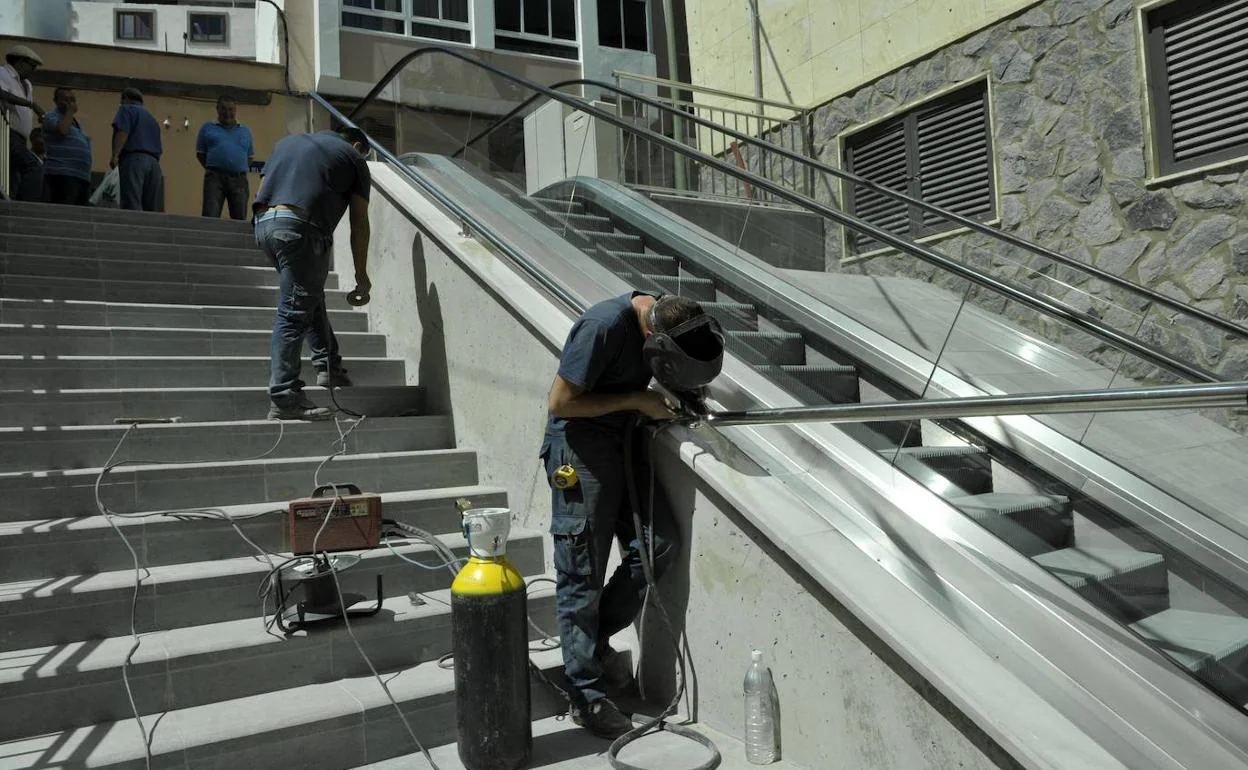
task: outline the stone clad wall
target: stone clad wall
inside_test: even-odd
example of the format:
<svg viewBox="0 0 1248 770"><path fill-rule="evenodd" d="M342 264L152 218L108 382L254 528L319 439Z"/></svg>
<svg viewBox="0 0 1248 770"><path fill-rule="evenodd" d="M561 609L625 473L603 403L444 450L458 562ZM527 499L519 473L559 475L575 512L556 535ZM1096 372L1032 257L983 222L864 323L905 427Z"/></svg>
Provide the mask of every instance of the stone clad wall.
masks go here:
<svg viewBox="0 0 1248 770"><path fill-rule="evenodd" d="M1047 0L818 108L813 115L814 148L823 162L839 166L837 136L977 77L989 77L1000 226L1030 240L1225 317L1248 318L1248 225L1243 220L1248 175L1235 168L1162 185L1146 185L1146 116L1141 45L1133 0ZM1248 378L1248 350L1229 349L1224 338L1204 325L1147 308L1129 295L1071 270L972 233L936 239L931 245L941 252L1047 292L1126 331L1179 351L1228 376ZM844 264L841 229L829 226L825 254L827 270L921 277L951 286L960 285L910 257L884 256ZM1119 356L1079 332L1068 331L979 289L973 299L1113 366ZM841 186L832 178L815 184L818 199L839 205ZM1154 381L1146 367L1126 365L1123 372Z"/></svg>

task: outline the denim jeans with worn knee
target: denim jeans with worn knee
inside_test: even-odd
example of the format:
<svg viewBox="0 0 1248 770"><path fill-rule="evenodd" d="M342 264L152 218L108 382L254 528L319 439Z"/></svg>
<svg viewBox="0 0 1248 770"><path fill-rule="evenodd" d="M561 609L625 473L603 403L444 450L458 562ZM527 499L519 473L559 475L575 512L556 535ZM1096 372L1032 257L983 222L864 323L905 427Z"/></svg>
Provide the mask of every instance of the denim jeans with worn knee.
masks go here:
<svg viewBox="0 0 1248 770"><path fill-rule="evenodd" d="M548 481L559 467L566 464L575 468L578 484L568 489L552 488L552 530L556 588L556 612L567 679L573 688L573 697L586 705L606 696L601 657L611 636L631 624L642 609L647 586L641 560L642 547L653 551L656 580L669 568L676 555L679 536L662 494L653 495L656 511L648 511L650 474L643 431L636 430L633 471L642 518L642 532L639 538L627 487L623 435L575 420L568 423L562 433L548 433L542 450ZM622 562L607 581L606 571L613 541L618 541L624 550Z"/></svg>
<svg viewBox="0 0 1248 770"><path fill-rule="evenodd" d="M270 216L256 221L255 239L279 273L279 297L271 341L271 369L269 392L272 403L280 408L299 404L304 383L300 378L303 339L307 337L314 366L319 370L336 370L342 368L338 345L325 307L325 284L330 269L332 239L318 228L292 216Z"/></svg>

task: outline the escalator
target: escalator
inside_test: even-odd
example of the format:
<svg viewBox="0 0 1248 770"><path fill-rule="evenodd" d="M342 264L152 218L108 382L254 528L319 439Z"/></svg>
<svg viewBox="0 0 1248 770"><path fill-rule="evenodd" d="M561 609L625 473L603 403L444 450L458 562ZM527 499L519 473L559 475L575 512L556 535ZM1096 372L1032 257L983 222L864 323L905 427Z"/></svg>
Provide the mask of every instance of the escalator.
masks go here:
<svg viewBox="0 0 1248 770"><path fill-rule="evenodd" d="M625 287L683 295L698 300L723 326L730 356L756 378L784 394L783 406L867 403L958 395L1059 390L1045 385L1065 378L1071 387L1123 387L1137 382L1208 382L1212 376L1169 337L1144 333L1154 321L1137 304L1103 301L1087 319L1054 302L1013 259L1004 265L1029 277L1011 284L951 261L930 260L932 278L805 275L769 267L765 254L750 254L620 184L578 177L572 166L566 180L527 194L517 177L493 173L488 158L473 156L470 140L460 158L402 154L403 173L482 241L507 254L509 234L524 233L556 254L543 266L544 254L508 255L514 264L572 313ZM1023 422L934 419L849 423L836 428L1056 578L1106 617L1112 618L1243 716L1248 701L1248 531L1233 514L1179 482L1150 478L1118 448L1135 430L1149 441L1164 440L1165 426L1140 416L1113 422L1102 416L1063 416ZM872 317L839 293L851 290L904 301L948 323L930 328L871 328ZM1242 439L1221 416L1177 413L1185 431L1224 431L1228 443ZM712 394L724 409L770 405L735 386ZM760 185L767 181L690 152L689 162ZM1010 378L1035 371L1037 387L1019 388ZM906 243L894 243L907 255L925 257L932 250ZM1063 333L1047 339L1035 329L1045 324L1062 327ZM1100 321L1117 313L1134 335ZM1008 356L1018 368L993 372L991 365ZM1041 315L1044 323L1030 326L1019 320L1024 314ZM886 308L898 319L916 317L905 308ZM811 201L806 209L824 217L828 208ZM643 128L616 126L656 142ZM1107 364L1106 349L1121 357ZM764 205L749 209L765 217Z"/></svg>

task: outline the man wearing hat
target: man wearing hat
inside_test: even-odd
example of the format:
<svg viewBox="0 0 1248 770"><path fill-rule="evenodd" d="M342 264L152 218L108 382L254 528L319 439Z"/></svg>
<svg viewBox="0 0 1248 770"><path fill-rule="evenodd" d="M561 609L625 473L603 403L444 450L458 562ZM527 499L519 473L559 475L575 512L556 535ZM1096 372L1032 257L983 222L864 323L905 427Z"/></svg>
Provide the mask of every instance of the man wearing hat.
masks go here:
<svg viewBox="0 0 1248 770"><path fill-rule="evenodd" d="M6 65L0 68L0 101L5 103L10 133L10 197L24 201L42 201L43 183L42 164L29 146L30 134L35 125L35 117L42 121L45 111L34 102L32 85L29 78L43 62L35 52L25 45L15 45L6 54Z"/></svg>

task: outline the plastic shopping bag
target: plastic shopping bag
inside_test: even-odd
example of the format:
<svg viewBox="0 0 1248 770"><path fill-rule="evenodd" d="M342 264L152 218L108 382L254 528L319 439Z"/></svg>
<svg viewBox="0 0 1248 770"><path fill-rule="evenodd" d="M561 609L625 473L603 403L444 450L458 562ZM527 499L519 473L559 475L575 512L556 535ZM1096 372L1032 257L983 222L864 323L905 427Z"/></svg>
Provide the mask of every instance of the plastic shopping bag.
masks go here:
<svg viewBox="0 0 1248 770"><path fill-rule="evenodd" d="M118 169L112 168L105 176L90 198L91 205L99 207L110 207L115 208L119 206L120 188Z"/></svg>

